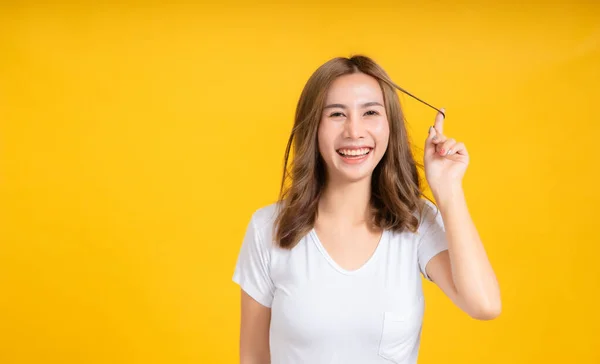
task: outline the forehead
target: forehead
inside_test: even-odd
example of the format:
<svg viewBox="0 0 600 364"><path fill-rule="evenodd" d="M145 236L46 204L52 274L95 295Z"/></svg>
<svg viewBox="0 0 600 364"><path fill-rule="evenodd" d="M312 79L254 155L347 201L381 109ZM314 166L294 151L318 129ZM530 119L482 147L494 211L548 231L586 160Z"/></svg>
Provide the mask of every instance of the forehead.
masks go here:
<svg viewBox="0 0 600 364"><path fill-rule="evenodd" d="M327 102L338 102L351 100L362 101L377 101L383 104L383 96L381 88L377 80L370 76L363 73L356 73L338 77L331 85L327 94Z"/></svg>

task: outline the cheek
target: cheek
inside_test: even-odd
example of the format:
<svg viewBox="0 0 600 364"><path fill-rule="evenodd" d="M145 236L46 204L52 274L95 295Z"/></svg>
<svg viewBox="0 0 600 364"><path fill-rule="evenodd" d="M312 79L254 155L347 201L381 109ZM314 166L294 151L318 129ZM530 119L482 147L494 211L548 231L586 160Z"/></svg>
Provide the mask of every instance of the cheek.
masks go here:
<svg viewBox="0 0 600 364"><path fill-rule="evenodd" d="M317 135L318 141L319 150L323 156L323 154L327 154L333 147L334 138L332 130L329 130L327 123L321 123L318 130L318 137Z"/></svg>
<svg viewBox="0 0 600 364"><path fill-rule="evenodd" d="M327 163L328 159L328 155L326 151L327 149L327 139L324 134L322 129L320 128L319 127L317 138L317 146L318 152L321 157Z"/></svg>
<svg viewBox="0 0 600 364"><path fill-rule="evenodd" d="M375 140L378 145L382 145L386 146L388 142L389 138L389 124L387 120L388 119L382 119L377 123L373 125L372 134L375 138L377 140Z"/></svg>

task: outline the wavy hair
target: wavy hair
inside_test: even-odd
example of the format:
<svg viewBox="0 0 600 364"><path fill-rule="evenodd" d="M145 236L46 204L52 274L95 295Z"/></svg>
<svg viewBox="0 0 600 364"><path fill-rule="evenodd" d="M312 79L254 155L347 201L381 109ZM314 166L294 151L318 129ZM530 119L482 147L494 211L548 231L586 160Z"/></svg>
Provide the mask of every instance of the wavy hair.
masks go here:
<svg viewBox="0 0 600 364"><path fill-rule="evenodd" d="M367 56L355 55L350 58L336 57L321 65L311 76L303 89L296 108L294 124L285 151L282 179L274 228L274 235L277 246L291 250L313 227L318 213L318 202L325 184L325 164L319 152L317 134L328 90L333 81L340 76L356 73L364 73L376 79L381 87L390 130L388 146L382 158L375 168L371 177L371 194L370 205L372 226L399 232L408 230L413 232L417 230L419 222L413 213L418 210L420 216L423 210L421 183L417 168L424 167L414 159L406 129L404 115L395 89L402 90L390 78L381 66ZM289 153L293 153L291 162Z"/></svg>

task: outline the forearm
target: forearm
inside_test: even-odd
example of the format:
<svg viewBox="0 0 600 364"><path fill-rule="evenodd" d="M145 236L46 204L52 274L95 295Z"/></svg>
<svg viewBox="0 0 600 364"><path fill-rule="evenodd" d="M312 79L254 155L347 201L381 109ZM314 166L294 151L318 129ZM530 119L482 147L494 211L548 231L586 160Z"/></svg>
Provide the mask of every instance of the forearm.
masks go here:
<svg viewBox="0 0 600 364"><path fill-rule="evenodd" d="M496 277L474 223L469 213L463 189L457 186L434 192L434 197L442 215L449 247L449 254L452 272L452 277L457 294L464 303L475 316L484 318L497 316L501 309L500 291Z"/></svg>

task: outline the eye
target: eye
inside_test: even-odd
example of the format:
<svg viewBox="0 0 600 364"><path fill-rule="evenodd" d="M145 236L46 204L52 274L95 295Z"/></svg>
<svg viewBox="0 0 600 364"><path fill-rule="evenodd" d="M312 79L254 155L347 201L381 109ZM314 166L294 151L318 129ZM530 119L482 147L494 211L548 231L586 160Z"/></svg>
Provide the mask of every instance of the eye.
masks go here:
<svg viewBox="0 0 600 364"><path fill-rule="evenodd" d="M339 112L334 112L329 115L329 117L340 117L345 116L343 113ZM370 110L366 112L365 115L372 116L378 115L380 114L376 111L374 110Z"/></svg>

